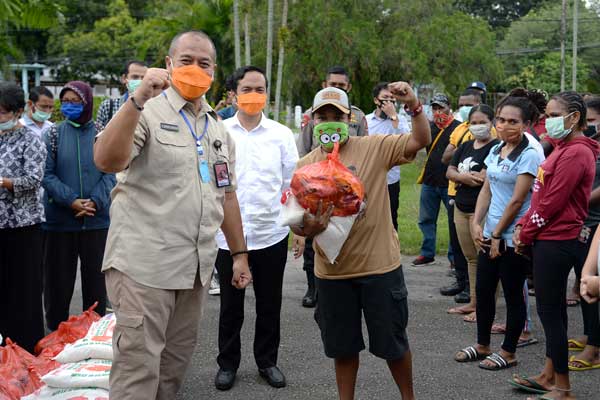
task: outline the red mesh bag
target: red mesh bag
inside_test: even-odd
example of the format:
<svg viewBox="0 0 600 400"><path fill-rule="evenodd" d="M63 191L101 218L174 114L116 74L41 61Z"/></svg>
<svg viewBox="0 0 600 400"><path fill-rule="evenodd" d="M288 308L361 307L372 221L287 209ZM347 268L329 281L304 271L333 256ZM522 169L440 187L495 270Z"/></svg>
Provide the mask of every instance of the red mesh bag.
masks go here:
<svg viewBox="0 0 600 400"><path fill-rule="evenodd" d="M319 203L322 199L324 206L332 202L334 206L332 215L342 217L357 214L364 198L364 187L358 178L346 167L342 164L339 158L339 143L335 143L333 152L327 155L327 160L307 165L297 170L294 174L290 185L292 192L301 206L316 215Z"/></svg>
<svg viewBox="0 0 600 400"><path fill-rule="evenodd" d="M32 363L36 363L36 358L25 350L7 338L5 347L0 348L0 399L4 398L13 400L18 400L22 397L32 393L43 385L39 376L31 367Z"/></svg>
<svg viewBox="0 0 600 400"><path fill-rule="evenodd" d="M45 348L52 348L51 352L56 352L55 356L63 349L66 344L72 343L86 335L92 323L100 319L100 315L93 311L96 307L98 303L97 302L79 316L70 316L68 320L60 323L58 329L40 340L36 345L34 350L36 354L40 355Z"/></svg>

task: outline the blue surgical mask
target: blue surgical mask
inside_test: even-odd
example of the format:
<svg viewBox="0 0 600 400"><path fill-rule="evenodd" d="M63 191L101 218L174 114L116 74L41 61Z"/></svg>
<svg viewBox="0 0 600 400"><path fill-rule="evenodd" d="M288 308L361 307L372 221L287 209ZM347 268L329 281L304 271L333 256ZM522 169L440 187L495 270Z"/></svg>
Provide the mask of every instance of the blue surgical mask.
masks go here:
<svg viewBox="0 0 600 400"><path fill-rule="evenodd" d="M545 124L546 130L549 137L559 140L564 138L572 132L572 128L565 129L564 124L564 119L568 117L574 113L571 113L566 116L555 117L546 119Z"/></svg>
<svg viewBox="0 0 600 400"><path fill-rule="evenodd" d="M16 125L17 123L17 119L13 119L2 123L0 123L0 131L5 131L13 129Z"/></svg>
<svg viewBox="0 0 600 400"><path fill-rule="evenodd" d="M458 111L461 121L468 121L469 114L471 110L474 107L470 106L461 106Z"/></svg>
<svg viewBox="0 0 600 400"><path fill-rule="evenodd" d="M142 81L141 79L137 79L135 80L129 80L127 84L127 88L129 92L129 94L133 94L137 88L141 85Z"/></svg>
<svg viewBox="0 0 600 400"><path fill-rule="evenodd" d="M38 122L43 122L47 120L51 117L52 114L38 110L37 110L33 113L32 114L32 119Z"/></svg>
<svg viewBox="0 0 600 400"><path fill-rule="evenodd" d="M70 120L74 120L78 119L81 115L83 111L84 107L83 104L79 103L70 103L66 102L68 103L63 103L61 106L61 111L64 116L68 119Z"/></svg>

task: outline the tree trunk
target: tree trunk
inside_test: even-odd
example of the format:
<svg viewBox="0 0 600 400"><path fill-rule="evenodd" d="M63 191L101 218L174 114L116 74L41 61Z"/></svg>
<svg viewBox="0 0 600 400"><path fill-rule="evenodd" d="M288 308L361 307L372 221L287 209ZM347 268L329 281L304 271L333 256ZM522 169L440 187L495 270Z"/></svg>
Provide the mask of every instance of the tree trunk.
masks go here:
<svg viewBox="0 0 600 400"><path fill-rule="evenodd" d="M235 64L235 69L241 67L241 55L240 32L239 9L239 0L234 0L233 3L234 32L234 42Z"/></svg>
<svg viewBox="0 0 600 400"><path fill-rule="evenodd" d="M578 6L579 0L574 0L573 8L573 38L572 61L572 84L571 89L575 92L577 89L577 74L578 40L578 18L579 20L578 11Z"/></svg>
<svg viewBox="0 0 600 400"><path fill-rule="evenodd" d="M250 38L249 21L248 17L248 13L245 13L244 20L245 45L245 64L247 65L251 65L251 55Z"/></svg>
<svg viewBox="0 0 600 400"><path fill-rule="evenodd" d="M267 94L267 103L265 111L267 116L269 112L270 94L272 69L273 47L273 0L268 0L267 28L266 69L267 83L268 87Z"/></svg>
<svg viewBox="0 0 600 400"><path fill-rule="evenodd" d="M561 44L560 48L561 52L561 57L560 61L561 69L560 74L561 72L560 88L561 92L565 90L565 52L566 32L566 28L567 0L562 0L561 26L560 39L561 37Z"/></svg>
<svg viewBox="0 0 600 400"><path fill-rule="evenodd" d="M285 46L284 39L285 31L287 27L288 0L283 0L282 25L282 34L279 35L279 48L278 63L277 76L275 97L275 101L274 120L279 121L280 102L281 94L284 60Z"/></svg>

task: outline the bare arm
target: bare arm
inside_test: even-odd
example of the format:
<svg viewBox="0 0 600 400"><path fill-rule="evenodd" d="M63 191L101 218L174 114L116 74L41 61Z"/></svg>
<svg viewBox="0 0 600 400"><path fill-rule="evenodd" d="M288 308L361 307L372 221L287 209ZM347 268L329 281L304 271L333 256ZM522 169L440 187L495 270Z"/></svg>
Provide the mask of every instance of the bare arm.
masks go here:
<svg viewBox="0 0 600 400"><path fill-rule="evenodd" d="M225 237L228 246L232 254L239 252L245 252L247 249L244 237L241 215L237 196L235 192L227 192L225 195L224 214L224 218L221 225L221 229ZM233 274L232 285L240 289L246 288L252 279L248 264L248 255L246 253L233 256Z"/></svg>
<svg viewBox="0 0 600 400"><path fill-rule="evenodd" d="M423 112L420 113L412 118L412 133L406 145L404 153L404 157L409 159L414 157L417 152L431 143L431 135L429 122ZM414 110L418 107L419 102L415 94L409 84L405 82L395 82L388 85L389 89L393 94L397 100L407 105L410 110Z"/></svg>
<svg viewBox="0 0 600 400"><path fill-rule="evenodd" d="M138 124L141 113L135 106L132 101L127 101L108 123L102 134L98 138L94 146L94 161L98 169L106 173L115 173L124 170L129 164L133 146L135 130ZM142 107L151 98L159 94L165 89L169 87L168 77L168 73L166 69L151 68L145 75L141 85L136 91L134 97L137 104Z"/></svg>
<svg viewBox="0 0 600 400"><path fill-rule="evenodd" d="M450 162L456 150L455 146L449 143L444 152L441 160L443 164L448 165Z"/></svg>
<svg viewBox="0 0 600 400"><path fill-rule="evenodd" d="M595 207L599 205L600 205L600 187L592 191L589 203L590 208L591 207Z"/></svg>

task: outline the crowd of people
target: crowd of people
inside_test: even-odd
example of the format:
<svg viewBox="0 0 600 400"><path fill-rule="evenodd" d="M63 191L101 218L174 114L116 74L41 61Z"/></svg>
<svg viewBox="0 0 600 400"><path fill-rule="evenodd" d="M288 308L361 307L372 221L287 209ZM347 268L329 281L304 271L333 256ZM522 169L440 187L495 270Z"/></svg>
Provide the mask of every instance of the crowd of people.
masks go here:
<svg viewBox="0 0 600 400"><path fill-rule="evenodd" d="M446 310L477 326L475 342L454 353L454 360L494 371L517 365L517 348L537 343L545 335L545 361L540 373L510 379L513 387L551 399L575 399L568 372L600 368L599 260L600 224L600 97L568 91L551 96L537 90L515 89L491 108L483 82L474 82L459 94L455 113L448 94L437 93L424 105L407 82L380 82L372 90L374 112L367 114L350 103L350 73L338 65L330 68L304 117L297 140L290 129L264 115L269 90L264 70L255 66L240 67L226 80L226 98L213 109L204 96L213 83L217 51L211 39L201 31L188 31L173 37L164 68L149 68L141 61L128 62L122 74L123 97L104 100L94 121L92 87L81 80L67 83L59 94L62 122L51 123L54 97L46 87L35 87L26 94L16 83L0 82L0 303L12 312L0 314L0 333L32 352L37 341L68 318L79 264L84 310L96 303L98 313L116 312L110 394L115 399L173 399L181 386L195 346L206 294L220 294L216 389L231 390L241 361L245 290L251 282L257 299L253 351L259 374L274 388L286 387L286 377L278 366L283 281L289 243L295 258L302 257L308 288L300 304L314 309L326 357L333 358L339 399L354 399L360 352L366 348L361 325L364 314L371 353L385 360L403 399L413 399L412 358L407 336L408 308L398 233L401 164L411 163L424 149L418 224L423 240L419 256L411 263L420 269L435 261L438 214L443 203L448 215L451 284L439 291L462 305ZM305 212L299 224L280 226L281 200L296 170L338 153L341 161L363 184L367 199L333 265L314 238L327 229L334 205L321 202L316 213ZM583 335L569 339L567 318L568 280L573 268L584 325ZM534 293L543 332L532 333L529 296ZM497 301L501 292L506 302L506 323L495 323ZM505 335L499 350L490 346L493 332Z"/></svg>

